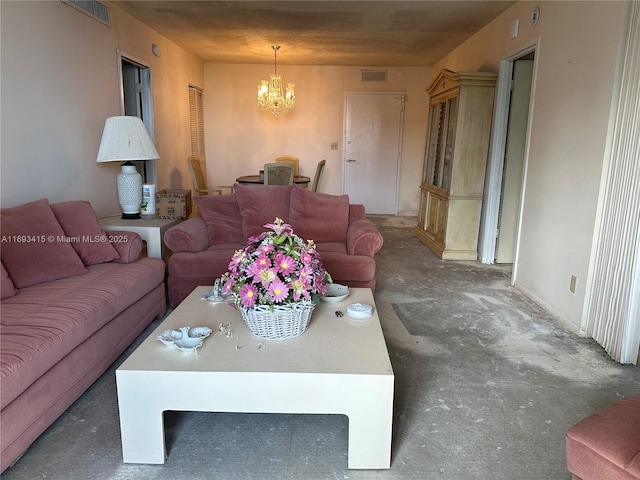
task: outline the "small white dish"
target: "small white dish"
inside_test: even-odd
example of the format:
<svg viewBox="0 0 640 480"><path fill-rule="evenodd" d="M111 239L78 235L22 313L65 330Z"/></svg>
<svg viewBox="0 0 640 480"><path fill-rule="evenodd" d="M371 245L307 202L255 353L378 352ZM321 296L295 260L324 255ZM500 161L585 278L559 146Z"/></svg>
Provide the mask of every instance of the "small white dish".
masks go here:
<svg viewBox="0 0 640 480"><path fill-rule="evenodd" d="M194 338L199 338L203 339L207 337L212 333L212 329L207 327L194 327L189 329L188 336Z"/></svg>
<svg viewBox="0 0 640 480"><path fill-rule="evenodd" d="M347 306L347 314L350 318L357 319L365 319L371 317L373 313L373 308L370 304L354 303Z"/></svg>
<svg viewBox="0 0 640 480"><path fill-rule="evenodd" d="M175 346L179 349L184 352L192 352L203 345L203 338L197 338L187 337L176 341Z"/></svg>
<svg viewBox="0 0 640 480"><path fill-rule="evenodd" d="M170 348L174 348L176 347L185 352L192 351L198 348L203 344L203 340L212 333L212 329L208 327L190 327L186 326L181 328L178 330L167 330L157 335L156 339L160 341L166 346Z"/></svg>
<svg viewBox="0 0 640 480"><path fill-rule="evenodd" d="M175 342L183 337L182 331L171 330L167 330L159 335L157 335L156 339L162 342L166 346L170 348L175 347Z"/></svg>
<svg viewBox="0 0 640 480"><path fill-rule="evenodd" d="M326 285L326 291L325 295L321 295L320 298L322 301L329 302L339 302L347 298L350 292L348 287L344 285L332 283Z"/></svg>

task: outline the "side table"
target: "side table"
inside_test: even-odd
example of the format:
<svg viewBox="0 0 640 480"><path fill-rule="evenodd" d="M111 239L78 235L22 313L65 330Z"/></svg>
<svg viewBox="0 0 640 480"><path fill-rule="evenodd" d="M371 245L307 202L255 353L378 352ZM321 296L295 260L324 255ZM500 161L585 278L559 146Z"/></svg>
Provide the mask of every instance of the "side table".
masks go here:
<svg viewBox="0 0 640 480"><path fill-rule="evenodd" d="M122 219L118 216L105 217L100 219L100 223L104 231L127 231L137 233L146 243L148 256L158 258L165 259L165 250L163 241L163 237L166 231L173 226L183 221L182 219L169 219L165 220L159 219L131 219L133 220Z"/></svg>

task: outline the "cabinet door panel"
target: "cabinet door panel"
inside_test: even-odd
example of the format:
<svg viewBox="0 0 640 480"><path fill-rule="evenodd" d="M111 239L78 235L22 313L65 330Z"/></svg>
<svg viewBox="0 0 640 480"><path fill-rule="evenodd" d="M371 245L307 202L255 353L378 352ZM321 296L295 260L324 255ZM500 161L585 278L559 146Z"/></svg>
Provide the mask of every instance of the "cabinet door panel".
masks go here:
<svg viewBox="0 0 640 480"><path fill-rule="evenodd" d="M447 215L448 206L447 201L442 199L438 199L437 220L437 229L435 233L436 238L444 243L446 231Z"/></svg>
<svg viewBox="0 0 640 480"><path fill-rule="evenodd" d="M451 168L453 160L455 139L455 135L457 116L457 98L452 98L447 101L446 108L447 116L446 138L444 146L442 174L441 189L449 190L451 174Z"/></svg>
<svg viewBox="0 0 640 480"><path fill-rule="evenodd" d="M438 216L438 199L429 193L428 202L428 218L427 231L435 236L438 228L437 224Z"/></svg>

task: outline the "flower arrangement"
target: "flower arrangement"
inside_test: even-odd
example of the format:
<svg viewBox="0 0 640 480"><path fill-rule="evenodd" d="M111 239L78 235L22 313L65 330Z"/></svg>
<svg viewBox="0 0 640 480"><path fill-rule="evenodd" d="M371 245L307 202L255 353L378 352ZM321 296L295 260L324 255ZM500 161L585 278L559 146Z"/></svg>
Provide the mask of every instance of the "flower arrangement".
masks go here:
<svg viewBox="0 0 640 480"><path fill-rule="evenodd" d="M293 228L278 217L274 221L263 226L269 229L256 237L250 237L244 249L236 251L231 260L227 272L222 276L223 294L232 295L234 304L238 307L252 308L258 305L277 305L303 301L318 302L318 295L326 293L326 284L332 280L322 265L319 255L312 239L306 242L294 233Z"/></svg>

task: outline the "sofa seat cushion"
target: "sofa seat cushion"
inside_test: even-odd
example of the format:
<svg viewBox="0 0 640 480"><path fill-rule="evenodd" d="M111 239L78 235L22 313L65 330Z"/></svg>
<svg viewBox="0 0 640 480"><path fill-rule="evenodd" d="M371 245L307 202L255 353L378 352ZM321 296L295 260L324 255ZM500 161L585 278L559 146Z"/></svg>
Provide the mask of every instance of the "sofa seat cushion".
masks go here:
<svg viewBox="0 0 640 480"><path fill-rule="evenodd" d="M347 255L347 248L344 242L323 242L321 243L316 243L316 249L320 255L322 260L323 252L330 252L339 253L343 255Z"/></svg>
<svg viewBox="0 0 640 480"><path fill-rule="evenodd" d="M1 322L2 334L0 338L0 376L2 383L0 402L2 409L37 379L84 341L111 320L163 282L165 270L163 260L152 258L145 258L133 264L104 263L89 267L89 272L85 275L66 278L22 289L19 294L3 301Z"/></svg>
<svg viewBox="0 0 640 480"><path fill-rule="evenodd" d="M66 235L55 216L46 198L14 207L0 210L0 228L3 240L0 254L4 265L15 286L21 288L49 281L87 273L84 264L71 245L66 240Z"/></svg>
<svg viewBox="0 0 640 480"><path fill-rule="evenodd" d="M358 255L345 255L344 253L329 251L319 251L323 265L332 278L337 283L355 280L359 282L367 282L375 279L375 261L373 257Z"/></svg>
<svg viewBox="0 0 640 480"><path fill-rule="evenodd" d="M567 464L569 471L578 477L586 480L597 479L606 479L633 480L640 479L640 394L623 399L582 420L572 427L566 434Z"/></svg>
<svg viewBox="0 0 640 480"><path fill-rule="evenodd" d="M172 257L178 255L169 262L169 276L186 277L196 277L201 276L205 273L214 277L218 277L227 271L228 266L235 251L242 247L241 244L232 243L230 244L219 244L211 246L206 250L201 252L193 253L186 252L174 253Z"/></svg>
<svg viewBox="0 0 640 480"><path fill-rule="evenodd" d="M323 242L340 242L345 243L349 224L349 215L350 211L348 194L339 196L313 192L302 188L292 188L289 213L289 222L297 235L306 240L312 240L317 244Z"/></svg>
<svg viewBox="0 0 640 480"><path fill-rule="evenodd" d="M285 223L289 223L289 211L291 191L295 187L275 185L244 185L238 184L235 187L239 209L242 217L242 227L243 235L242 242L245 243L251 237L259 235L267 229L263 226L269 223L273 223L276 217L282 219Z"/></svg>

